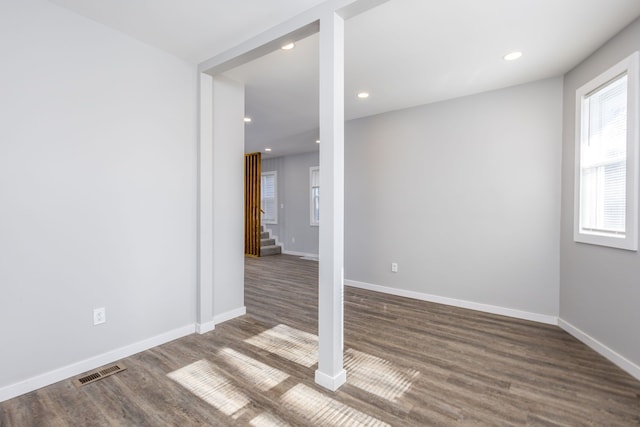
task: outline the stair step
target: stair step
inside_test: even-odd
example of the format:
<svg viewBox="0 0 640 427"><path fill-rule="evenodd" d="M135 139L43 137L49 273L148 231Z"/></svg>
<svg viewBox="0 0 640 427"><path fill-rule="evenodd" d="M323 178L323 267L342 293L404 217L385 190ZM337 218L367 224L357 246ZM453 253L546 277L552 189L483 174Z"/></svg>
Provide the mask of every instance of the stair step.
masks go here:
<svg viewBox="0 0 640 427"><path fill-rule="evenodd" d="M260 256L267 256L281 254L281 246L279 245L271 245L267 246L262 246L260 250Z"/></svg>
<svg viewBox="0 0 640 427"><path fill-rule="evenodd" d="M270 233L268 231L264 231L262 232L261 233L261 239L266 239L270 237Z"/></svg>
<svg viewBox="0 0 640 427"><path fill-rule="evenodd" d="M261 240L261 247L272 246L276 244L275 239L271 238L264 238L262 239Z"/></svg>

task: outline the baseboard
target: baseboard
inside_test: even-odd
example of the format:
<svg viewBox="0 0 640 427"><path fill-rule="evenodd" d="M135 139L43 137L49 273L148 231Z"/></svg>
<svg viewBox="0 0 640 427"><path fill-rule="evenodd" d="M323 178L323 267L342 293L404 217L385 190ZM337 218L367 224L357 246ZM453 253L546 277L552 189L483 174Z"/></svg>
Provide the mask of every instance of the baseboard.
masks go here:
<svg viewBox="0 0 640 427"><path fill-rule="evenodd" d="M244 306L239 308L214 316L213 322L215 326L216 325L246 314L246 307Z"/></svg>
<svg viewBox="0 0 640 427"><path fill-rule="evenodd" d="M559 319L559 326L568 333L625 371L635 378L640 380L640 366L634 363L589 335L563 319Z"/></svg>
<svg viewBox="0 0 640 427"><path fill-rule="evenodd" d="M367 283L349 280L345 280L345 285L357 288L399 296L463 308L495 314L552 325L558 325L558 317L556 316L535 313L469 301L406 290L371 284Z"/></svg>
<svg viewBox="0 0 640 427"><path fill-rule="evenodd" d="M195 332L195 326L191 324L155 336L75 363L57 369L22 381L17 383L0 388L0 402L2 402L38 389L72 377L122 359L145 350L164 344Z"/></svg>
<svg viewBox="0 0 640 427"><path fill-rule="evenodd" d="M282 253L288 255L292 255L304 257L318 257L318 254L309 253L294 251L287 250L283 248L282 251Z"/></svg>
<svg viewBox="0 0 640 427"><path fill-rule="evenodd" d="M195 331L199 334L203 334L214 330L215 328L216 322L212 320L212 321L207 322L203 323L197 323L195 327Z"/></svg>
<svg viewBox="0 0 640 427"><path fill-rule="evenodd" d="M318 370L315 371L315 382L321 386L332 391L335 391L346 382L346 372L343 368L336 376L330 376Z"/></svg>

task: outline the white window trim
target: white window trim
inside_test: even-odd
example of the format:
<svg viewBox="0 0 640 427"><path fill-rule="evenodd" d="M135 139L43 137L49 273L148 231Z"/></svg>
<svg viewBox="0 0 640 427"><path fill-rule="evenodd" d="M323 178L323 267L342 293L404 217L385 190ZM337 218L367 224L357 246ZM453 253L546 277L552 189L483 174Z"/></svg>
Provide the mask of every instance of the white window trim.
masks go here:
<svg viewBox="0 0 640 427"><path fill-rule="evenodd" d="M313 172L320 170L319 166L309 167L309 200L310 226L320 226L319 221L315 221L314 214L313 194L312 189Z"/></svg>
<svg viewBox="0 0 640 427"><path fill-rule="evenodd" d="M578 242L636 251L638 247L638 215L639 139L639 88L640 52L635 52L597 77L581 87L576 91L575 166L574 211L574 241ZM625 231L624 235L616 236L612 234L582 230L580 222L581 163L582 116L583 98L624 73L627 73L628 84L627 103L627 139Z"/></svg>
<svg viewBox="0 0 640 427"><path fill-rule="evenodd" d="M264 224L268 224L277 225L278 223L278 186L277 171L268 171L264 172L261 172L261 177L265 175L274 175L274 196L275 216L274 220L264 220L260 221ZM262 190L261 192L261 199L262 197ZM260 217L263 218L263 215Z"/></svg>

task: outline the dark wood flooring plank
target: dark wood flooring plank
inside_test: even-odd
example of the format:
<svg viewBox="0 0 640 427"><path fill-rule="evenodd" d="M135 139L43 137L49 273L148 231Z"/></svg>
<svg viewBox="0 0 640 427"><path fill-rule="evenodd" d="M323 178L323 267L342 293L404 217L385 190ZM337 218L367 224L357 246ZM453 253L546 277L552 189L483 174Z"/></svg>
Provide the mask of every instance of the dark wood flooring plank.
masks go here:
<svg viewBox="0 0 640 427"><path fill-rule="evenodd" d="M63 381L50 386L43 390L37 390L40 394L39 399L53 411L63 420L62 425L84 425L88 427L102 427L111 425L107 417L104 416L100 406L91 401L83 389L76 388L70 381Z"/></svg>

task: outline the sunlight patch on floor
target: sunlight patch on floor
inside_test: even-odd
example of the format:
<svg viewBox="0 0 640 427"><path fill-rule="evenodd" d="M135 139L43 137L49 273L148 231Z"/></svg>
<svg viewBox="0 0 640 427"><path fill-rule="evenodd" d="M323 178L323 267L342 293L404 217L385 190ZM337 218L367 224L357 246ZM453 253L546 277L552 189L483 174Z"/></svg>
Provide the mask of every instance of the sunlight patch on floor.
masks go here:
<svg viewBox="0 0 640 427"><path fill-rule="evenodd" d="M230 416L237 412L250 402L249 398L236 386L232 384L230 379L216 367L206 360L200 360L170 373L166 375L203 400L222 412L226 415Z"/></svg>
<svg viewBox="0 0 640 427"><path fill-rule="evenodd" d="M413 382L419 375L419 371L407 368L403 369L398 367L391 362L378 357L351 349L347 349L345 353L344 365L347 372L347 382L352 385L375 395L393 402L397 402L411 386Z"/></svg>
<svg viewBox="0 0 640 427"><path fill-rule="evenodd" d="M233 367L233 371L227 372L235 378L239 377L248 383L251 384L261 391L267 391L289 378L289 375L277 369L258 361L251 357L238 352L229 348L224 348L218 353L225 362Z"/></svg>
<svg viewBox="0 0 640 427"><path fill-rule="evenodd" d="M279 418L269 413L262 413L254 418L250 421L250 425L254 427L288 427L291 426Z"/></svg>
<svg viewBox="0 0 640 427"><path fill-rule="evenodd" d="M306 367L310 367L317 363L318 345L318 340L317 336L282 324L280 324L255 336L245 340L245 342L284 358L288 360Z"/></svg>
<svg viewBox="0 0 640 427"><path fill-rule="evenodd" d="M226 415L238 419L245 411L241 411L250 404L250 399L239 386L244 384L261 392L267 392L290 378L289 374L230 348L223 348L216 353L220 366L203 359L169 373L169 377ZM420 373L413 369L400 367L385 359L351 349L346 349L344 362L348 384L396 404L409 389ZM299 383L282 394L280 399L285 409L292 412L314 426L387 426L388 424L355 409L305 385ZM318 336L281 324L245 340L245 342L308 368L317 363ZM249 422L253 427L281 427L289 425L272 413L262 412Z"/></svg>
<svg viewBox="0 0 640 427"><path fill-rule="evenodd" d="M390 425L333 399L303 384L298 384L282 395L282 400L286 408L309 421L308 425L319 426L362 426L377 427L388 426Z"/></svg>

